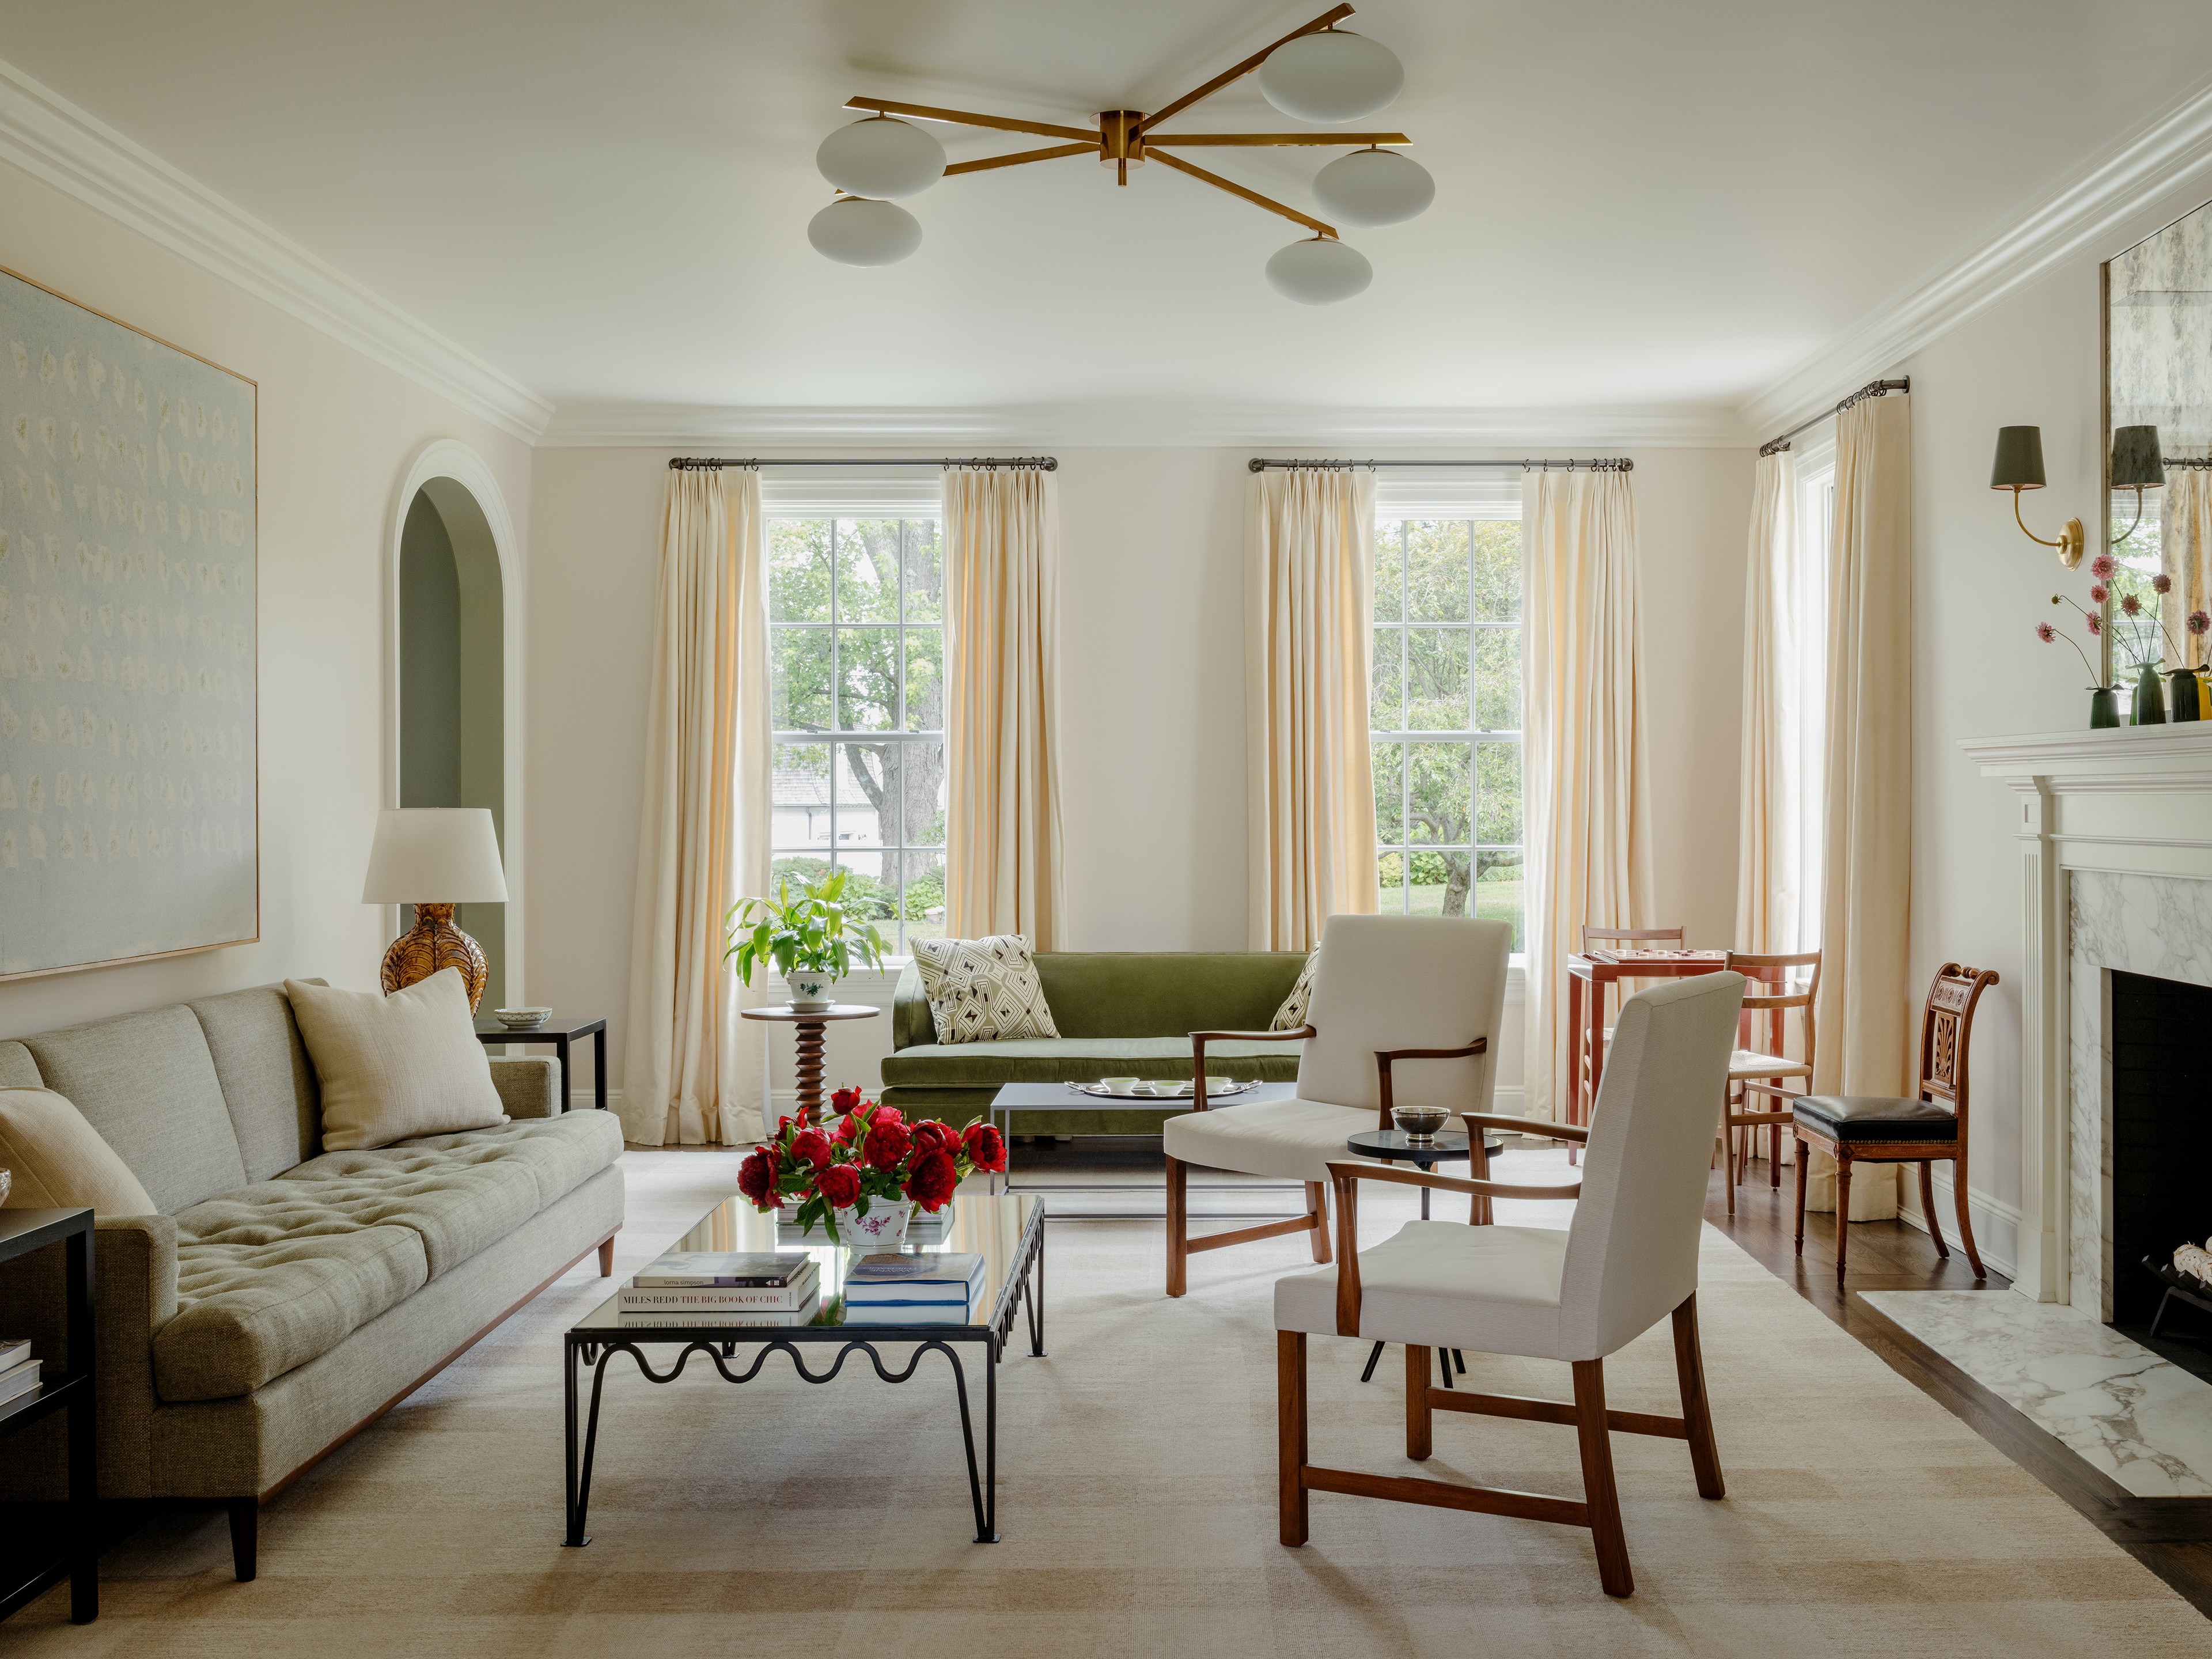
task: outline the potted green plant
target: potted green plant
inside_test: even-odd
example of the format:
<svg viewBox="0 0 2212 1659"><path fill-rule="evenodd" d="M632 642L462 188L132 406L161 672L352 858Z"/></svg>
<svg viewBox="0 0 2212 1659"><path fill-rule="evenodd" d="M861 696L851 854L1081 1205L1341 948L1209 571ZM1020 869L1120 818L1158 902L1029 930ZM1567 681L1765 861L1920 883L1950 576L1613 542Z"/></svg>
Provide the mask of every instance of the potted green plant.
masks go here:
<svg viewBox="0 0 2212 1659"><path fill-rule="evenodd" d="M795 1012L819 1012L831 1006L834 983L846 975L855 961L869 966L879 965L887 945L872 923L848 917L842 900L850 871L840 866L815 879L802 874L781 876L775 897L750 896L732 906L725 924L731 939L725 957L733 960L743 982L750 987L754 968L772 966L784 978L792 993L789 1005Z"/></svg>

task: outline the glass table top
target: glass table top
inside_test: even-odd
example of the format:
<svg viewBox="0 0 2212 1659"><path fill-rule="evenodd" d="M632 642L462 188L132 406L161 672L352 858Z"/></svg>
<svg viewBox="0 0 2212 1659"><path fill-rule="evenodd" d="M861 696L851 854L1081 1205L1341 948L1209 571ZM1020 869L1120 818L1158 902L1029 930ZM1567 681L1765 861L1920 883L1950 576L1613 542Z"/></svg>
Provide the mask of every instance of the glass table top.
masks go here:
<svg viewBox="0 0 2212 1659"><path fill-rule="evenodd" d="M876 1250L832 1245L819 1226L807 1235L736 1195L724 1200L668 1248L674 1252L770 1252L808 1255L818 1271L818 1289L811 1305L787 1313L748 1309L734 1314L705 1311L666 1312L623 1310L617 1294L569 1328L575 1337L616 1337L663 1331L688 1336L713 1330L742 1340L745 1334L799 1336L826 1331L888 1336L900 1330L935 1331L990 1327L1003 1310L1004 1299L1032 1246L1030 1233L1042 1228L1042 1200L1033 1195L961 1194L948 1205L945 1225L927 1224L920 1213L899 1253L912 1255L973 1252L984 1258L983 1277L964 1309L955 1304L940 1310L897 1308L848 1310L844 1297L845 1276L854 1260Z"/></svg>

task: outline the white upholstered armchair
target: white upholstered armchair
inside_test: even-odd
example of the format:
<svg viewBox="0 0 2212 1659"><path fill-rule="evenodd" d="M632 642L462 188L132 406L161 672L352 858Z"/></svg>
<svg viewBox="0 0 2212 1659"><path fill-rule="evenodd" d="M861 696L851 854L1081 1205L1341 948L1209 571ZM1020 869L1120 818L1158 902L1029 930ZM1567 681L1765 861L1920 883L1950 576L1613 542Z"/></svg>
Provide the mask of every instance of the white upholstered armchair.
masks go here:
<svg viewBox="0 0 2212 1659"><path fill-rule="evenodd" d="M1636 995L1623 1006L1588 1139L1580 1188L1531 1188L1430 1176L1340 1159L1330 1166L1337 1196L1340 1266L1277 1281L1280 1541L1293 1547L1307 1541L1309 1493L1328 1491L1590 1528L1604 1590L1626 1596L1633 1589L1608 1440L1613 1430L1687 1440L1699 1496L1719 1499L1724 1492L1705 1396L1695 1314L1698 1240L1713 1142L1713 1103L1726 1079L1745 979L1725 971L1680 981ZM1333 1334L1406 1344L1407 1456L1418 1462L1431 1456L1432 1412L1443 1409L1573 1425L1578 1431L1585 1492L1582 1500L1332 1468L1309 1462L1305 1375L1309 1334ZM1498 1198L1577 1196L1577 1215L1567 1231L1419 1220L1364 1251L1357 1249L1357 1189L1362 1181L1385 1181ZM1572 1365L1573 1403L1438 1389L1431 1384L1430 1348L1442 1346L1560 1360ZM1683 1416L1678 1418L1608 1410L1604 1398L1603 1359L1671 1315Z"/></svg>
<svg viewBox="0 0 2212 1659"><path fill-rule="evenodd" d="M1315 1261L1330 1261L1328 1219L1328 1163L1345 1158L1349 1135L1391 1126L1389 1105L1443 1105L1460 1116L1486 1115L1492 1099L1495 1060L1490 1047L1499 1029L1512 929L1504 922L1454 918L1339 915L1325 922L1306 1027L1288 1032L1193 1032L1195 1110L1165 1123L1168 1296L1184 1295L1189 1253L1310 1230ZM1306 1184L1306 1214L1193 1239L1188 1235L1188 1164L1298 1182ZM1204 1090L1206 1042L1304 1038L1295 1099L1209 1108Z"/></svg>

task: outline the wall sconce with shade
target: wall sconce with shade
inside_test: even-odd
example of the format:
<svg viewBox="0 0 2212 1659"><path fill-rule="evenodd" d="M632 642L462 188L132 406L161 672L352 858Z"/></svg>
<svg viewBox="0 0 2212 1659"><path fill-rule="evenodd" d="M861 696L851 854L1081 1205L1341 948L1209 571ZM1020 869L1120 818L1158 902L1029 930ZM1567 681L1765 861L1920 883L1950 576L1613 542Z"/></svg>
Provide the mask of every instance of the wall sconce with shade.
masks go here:
<svg viewBox="0 0 2212 1659"><path fill-rule="evenodd" d="M2086 532L2080 519L2069 519L2057 541L2046 540L2027 530L2018 501L2021 491L2046 487L2039 428L2030 425L2000 428L1991 477L1992 489L2011 489L2014 494L2016 522L2031 540L2058 550L2060 560L2069 569L2080 566L2086 545Z"/></svg>
<svg viewBox="0 0 2212 1659"><path fill-rule="evenodd" d="M2142 520L2142 490L2163 487L2163 463L2158 428L2153 424L2123 427L2114 429L2110 458L2110 485L2112 489L2133 489L2136 496L2135 520L2115 541L2123 542L2131 537Z"/></svg>
<svg viewBox="0 0 2212 1659"><path fill-rule="evenodd" d="M387 995L451 966L461 970L473 1013L486 988L489 964L479 944L454 923L455 907L460 902L504 902L508 897L492 814L485 808L400 808L380 811L363 892L364 903L410 903L416 909L415 927L393 942L383 958L380 980Z"/></svg>

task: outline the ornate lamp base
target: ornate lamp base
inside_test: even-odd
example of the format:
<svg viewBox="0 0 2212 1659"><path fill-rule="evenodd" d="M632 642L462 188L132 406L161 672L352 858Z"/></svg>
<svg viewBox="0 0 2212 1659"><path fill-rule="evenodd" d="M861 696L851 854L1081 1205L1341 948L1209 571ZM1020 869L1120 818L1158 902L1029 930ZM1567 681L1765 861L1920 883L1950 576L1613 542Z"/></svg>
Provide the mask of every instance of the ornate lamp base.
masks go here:
<svg viewBox="0 0 2212 1659"><path fill-rule="evenodd" d="M418 982L447 967L460 970L467 989L472 1014L477 1011L488 981L488 962L479 944L454 923L454 903L417 903L416 927L391 944L381 965L381 986L386 995Z"/></svg>

